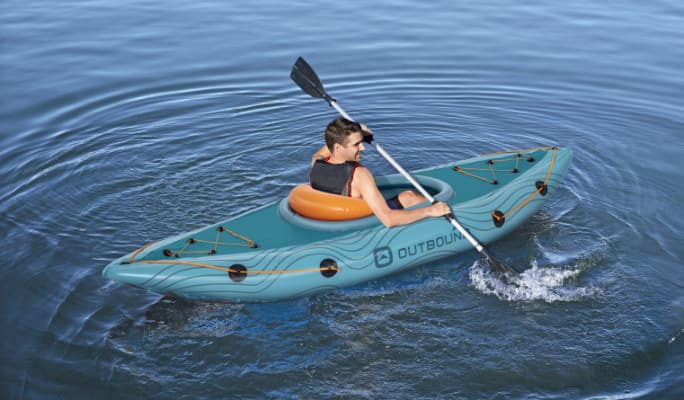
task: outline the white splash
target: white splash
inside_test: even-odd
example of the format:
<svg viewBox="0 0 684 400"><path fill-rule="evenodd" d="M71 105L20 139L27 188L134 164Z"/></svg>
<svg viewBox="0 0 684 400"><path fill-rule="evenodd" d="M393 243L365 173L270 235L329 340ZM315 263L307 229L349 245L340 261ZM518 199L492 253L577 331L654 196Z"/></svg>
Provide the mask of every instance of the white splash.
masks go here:
<svg viewBox="0 0 684 400"><path fill-rule="evenodd" d="M578 301L583 299L597 296L601 293L600 289L593 287L581 287L576 285L577 278L583 272L583 268L539 267L533 260L533 267L513 277L504 282L492 273L488 266L482 265L477 261L469 270L471 285L484 294L492 294L505 301L520 302L544 301L548 303Z"/></svg>

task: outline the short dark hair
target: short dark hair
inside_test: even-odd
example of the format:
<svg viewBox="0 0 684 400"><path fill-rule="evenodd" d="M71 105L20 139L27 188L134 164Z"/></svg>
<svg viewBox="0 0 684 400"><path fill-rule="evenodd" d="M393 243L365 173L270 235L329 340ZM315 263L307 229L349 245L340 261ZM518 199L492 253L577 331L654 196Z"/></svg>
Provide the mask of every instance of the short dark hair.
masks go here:
<svg viewBox="0 0 684 400"><path fill-rule="evenodd" d="M342 117L338 117L328 124L325 131L325 142L328 149L332 153L334 148L334 144L337 143L343 145L348 136L354 133L362 133L363 129L360 124Z"/></svg>

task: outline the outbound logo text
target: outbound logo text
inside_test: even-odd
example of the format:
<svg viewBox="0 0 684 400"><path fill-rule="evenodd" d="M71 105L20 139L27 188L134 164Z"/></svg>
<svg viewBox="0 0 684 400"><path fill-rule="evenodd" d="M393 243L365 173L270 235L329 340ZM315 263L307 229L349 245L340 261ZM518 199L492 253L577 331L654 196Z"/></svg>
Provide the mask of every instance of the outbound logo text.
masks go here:
<svg viewBox="0 0 684 400"><path fill-rule="evenodd" d="M374 251L375 261L376 267L381 268L389 266L394 260L395 256L400 259L417 256L452 244L463 239L463 235L459 232L455 231L437 237L399 248L398 250L394 251L388 246L377 247Z"/></svg>

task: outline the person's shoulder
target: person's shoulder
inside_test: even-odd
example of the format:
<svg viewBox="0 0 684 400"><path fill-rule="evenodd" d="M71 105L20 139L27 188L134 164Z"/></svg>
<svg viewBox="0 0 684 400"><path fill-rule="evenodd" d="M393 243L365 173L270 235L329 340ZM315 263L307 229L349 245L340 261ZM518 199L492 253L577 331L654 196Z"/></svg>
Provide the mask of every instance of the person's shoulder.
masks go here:
<svg viewBox="0 0 684 400"><path fill-rule="evenodd" d="M360 164L358 164L354 170L354 178L359 179L374 179L374 178L371 172Z"/></svg>

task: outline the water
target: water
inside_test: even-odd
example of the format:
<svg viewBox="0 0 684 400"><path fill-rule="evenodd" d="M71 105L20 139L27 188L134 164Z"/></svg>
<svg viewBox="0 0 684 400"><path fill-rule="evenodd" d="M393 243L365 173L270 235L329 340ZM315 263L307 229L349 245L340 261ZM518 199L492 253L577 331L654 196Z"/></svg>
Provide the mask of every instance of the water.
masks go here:
<svg viewBox="0 0 684 400"><path fill-rule="evenodd" d="M0 230L3 234L0 298L1 355L0 386L3 398L400 398L675 399L684 397L684 289L681 156L684 152L684 8L678 1L532 2L357 2L195 1L69 1L61 2L5 0L0 7ZM498 257L525 270L518 290L501 285L484 270L473 252L349 289L275 304L239 305L173 301L104 280L100 274L105 263L148 242L221 220L280 198L306 177L307 162L335 111L301 93L288 77L291 64L301 54L315 67L331 93L352 116L372 126L382 146L408 169L422 168L492 151L547 145L572 146L576 156L563 187L523 229L490 247ZM391 168L369 149L364 161L377 175L391 172Z"/></svg>

